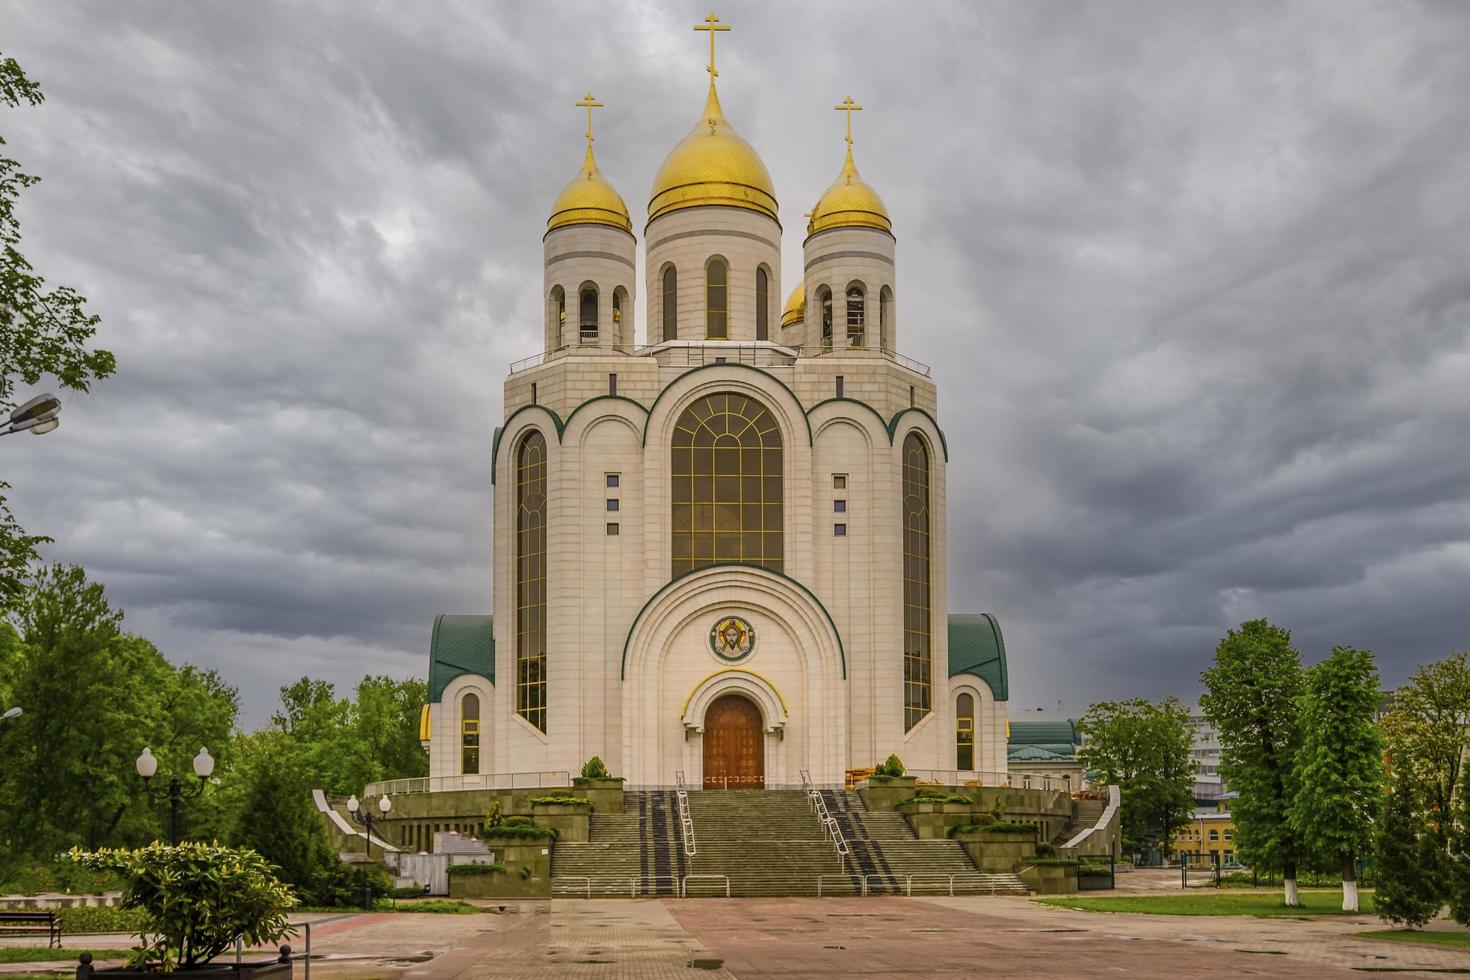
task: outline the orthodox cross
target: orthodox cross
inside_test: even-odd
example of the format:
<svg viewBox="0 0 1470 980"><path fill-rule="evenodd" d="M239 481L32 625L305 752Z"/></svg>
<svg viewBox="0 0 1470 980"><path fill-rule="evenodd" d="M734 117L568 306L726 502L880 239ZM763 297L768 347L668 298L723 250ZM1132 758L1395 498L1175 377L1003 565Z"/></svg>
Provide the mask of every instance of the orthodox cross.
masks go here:
<svg viewBox="0 0 1470 980"><path fill-rule="evenodd" d="M852 112L857 111L861 111L863 107L854 103L850 96L844 99L844 102L834 107L835 111L844 111L846 114L846 135L845 139L850 148L853 143L851 132L852 132Z"/></svg>
<svg viewBox="0 0 1470 980"><path fill-rule="evenodd" d="M589 91L584 99L580 100L575 103L576 106L585 108L587 112L587 119L585 136L589 149L594 139L592 132L592 112L594 108L604 107L604 103L595 100L593 94Z"/></svg>
<svg viewBox="0 0 1470 980"><path fill-rule="evenodd" d="M718 76L718 72L715 67L715 32L730 31L731 26L719 24L719 19L712 10L705 19L703 25L694 25L693 29L697 31L709 31L710 47L709 63L707 69L712 78Z"/></svg>

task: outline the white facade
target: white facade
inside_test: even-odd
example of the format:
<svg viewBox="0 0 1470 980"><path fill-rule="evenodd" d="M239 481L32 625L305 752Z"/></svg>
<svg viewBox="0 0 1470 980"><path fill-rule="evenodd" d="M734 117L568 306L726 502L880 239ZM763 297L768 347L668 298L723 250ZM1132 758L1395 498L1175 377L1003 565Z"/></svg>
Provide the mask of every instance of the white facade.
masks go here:
<svg viewBox="0 0 1470 980"><path fill-rule="evenodd" d="M936 388L927 368L896 355L894 236L884 227L831 227L810 235L805 246L806 317L781 328L780 226L770 213L711 194L659 212L645 227L647 338L640 348L633 339L634 235L604 222L554 225L545 238L546 350L506 379L503 422L494 439L494 625L455 616L436 626L430 673L431 776L439 787L487 785L504 774L578 770L594 754L632 786L670 784L681 770L692 785L737 774L737 785L799 785L803 769L818 783L836 783L896 752L911 769L1006 771L1005 649L992 619L994 651L949 650L946 452ZM926 455L927 509L914 504L917 466L910 468L909 522L928 533L928 616L911 614L905 661L905 445L915 438ZM681 420L712 405L761 417L762 449L737 450L734 434L714 435L713 448L676 449ZM726 324L707 316L711 262L724 263ZM849 345L847 294L859 287L865 325L861 348ZM665 339L665 270L676 270L673 339ZM545 507L537 510L539 473L526 440L545 444ZM732 562L675 557L705 547L742 549ZM825 338L815 299L831 290L834 327ZM544 528L545 634L535 599ZM591 287L600 299L595 317L582 315L581 293ZM465 726L466 694L478 698L479 725ZM955 717L960 696L975 704L973 724ZM689 505L675 504L676 484L688 487ZM536 683L544 651L544 710ZM970 756L956 743L972 728ZM928 698L917 681L928 661ZM739 454L741 472L721 469Z"/></svg>

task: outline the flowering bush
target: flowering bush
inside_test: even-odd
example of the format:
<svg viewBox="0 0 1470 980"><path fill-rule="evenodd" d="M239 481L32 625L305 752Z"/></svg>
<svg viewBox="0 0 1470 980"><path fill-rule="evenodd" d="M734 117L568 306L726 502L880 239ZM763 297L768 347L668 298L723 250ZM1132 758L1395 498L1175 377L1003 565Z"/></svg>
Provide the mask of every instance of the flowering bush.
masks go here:
<svg viewBox="0 0 1470 980"><path fill-rule="evenodd" d="M130 950L129 965L139 969L155 964L163 973L204 964L232 947L238 938L248 946L273 943L292 932L286 914L298 904L288 887L275 877L272 867L255 851L189 841L174 847L158 843L134 850L108 848L89 853L74 847L68 857L88 870L113 872L125 881L121 908L137 910L141 918L140 944Z"/></svg>

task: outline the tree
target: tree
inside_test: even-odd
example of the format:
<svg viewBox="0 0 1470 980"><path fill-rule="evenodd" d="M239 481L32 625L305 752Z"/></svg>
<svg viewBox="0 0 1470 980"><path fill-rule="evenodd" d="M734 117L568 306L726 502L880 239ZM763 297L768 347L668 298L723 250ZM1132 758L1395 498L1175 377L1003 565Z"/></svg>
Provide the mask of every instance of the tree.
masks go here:
<svg viewBox="0 0 1470 980"><path fill-rule="evenodd" d="M1244 862L1261 871L1282 871L1286 906L1298 906L1297 870L1307 854L1287 816L1296 788L1296 762L1302 739L1299 702L1304 680L1299 654L1291 645L1290 632L1263 619L1243 623L1238 629L1229 631L1217 648L1214 664L1201 675L1207 691L1200 699L1201 707L1218 734L1221 751L1221 775L1230 789L1238 794L1230 809L1236 825L1235 842Z"/></svg>
<svg viewBox="0 0 1470 980"><path fill-rule="evenodd" d="M1119 786L1122 797L1123 835L1137 842L1156 836L1160 848L1167 854L1177 830L1188 822L1193 804L1193 780L1196 768L1191 756L1192 734L1189 713L1175 697L1156 703L1138 698L1117 702L1102 702L1092 705L1078 724L1085 743L1078 756L1097 782Z"/></svg>
<svg viewBox="0 0 1470 980"><path fill-rule="evenodd" d="M1396 773L1408 774L1425 797L1434 831L1442 851L1449 849L1454 821L1455 799L1466 792L1465 763L1470 757L1470 655L1460 651L1443 660L1420 667L1407 682L1394 693L1392 709L1383 721L1389 756Z"/></svg>
<svg viewBox="0 0 1470 980"><path fill-rule="evenodd" d="M1470 786L1462 786L1459 797L1457 824L1451 836L1451 852L1446 870L1445 890L1449 905L1451 917L1460 924L1470 926Z"/></svg>
<svg viewBox="0 0 1470 980"><path fill-rule="evenodd" d="M1355 860L1371 848L1375 819L1380 810L1384 776L1382 735L1374 719L1380 702L1378 674L1371 651L1335 646L1329 658L1308 669L1302 702L1303 742L1298 758L1298 786L1289 814L1294 829L1327 859L1340 862L1343 878L1343 911L1358 911Z"/></svg>
<svg viewBox="0 0 1470 980"><path fill-rule="evenodd" d="M1379 916L1387 922L1415 928L1424 925L1439 914L1444 886L1439 873L1444 861L1436 836L1426 822L1418 804L1412 783L1404 775L1396 775L1392 789L1386 795L1375 847L1376 878L1375 907Z"/></svg>
<svg viewBox="0 0 1470 980"><path fill-rule="evenodd" d="M16 380L32 385L48 374L67 390L88 391L91 383L111 375L116 363L110 351L87 348L101 319L85 311L86 299L67 286L49 287L20 250L21 230L15 207L22 190L37 183L39 178L22 171L18 162L0 154L0 414L8 413L16 404ZM51 539L27 534L15 520L0 493L0 613L21 596L28 569L38 560L36 546ZM45 99L38 84L28 78L14 58L0 58L0 103L13 108L40 105ZM0 148L7 143L0 135ZM0 481L0 491L9 487Z"/></svg>

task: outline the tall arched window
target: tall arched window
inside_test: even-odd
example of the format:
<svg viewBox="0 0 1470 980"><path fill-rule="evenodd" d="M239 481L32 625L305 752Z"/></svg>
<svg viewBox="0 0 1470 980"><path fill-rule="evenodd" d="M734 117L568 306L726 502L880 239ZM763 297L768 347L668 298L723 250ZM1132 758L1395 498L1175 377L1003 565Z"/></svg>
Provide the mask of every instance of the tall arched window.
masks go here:
<svg viewBox="0 0 1470 980"><path fill-rule="evenodd" d="M672 440L672 575L721 562L746 562L781 571L783 566L783 458L781 433L773 416L764 406L740 394L715 394L694 402L679 418Z"/></svg>
<svg viewBox="0 0 1470 980"><path fill-rule="evenodd" d="M756 340L764 341L769 339L769 277L765 267L758 267L756 273Z"/></svg>
<svg viewBox="0 0 1470 980"><path fill-rule="evenodd" d="M516 461L516 608L516 712L543 733L547 730L547 668L546 645L547 611L547 476L546 440L540 432L534 430L521 443Z"/></svg>
<svg viewBox="0 0 1470 980"><path fill-rule="evenodd" d="M904 691L905 729L910 730L930 711L932 686L931 642L931 597L929 488L930 484L929 454L925 443L916 432L910 432L904 441L902 460L903 511L904 637Z"/></svg>
<svg viewBox="0 0 1470 980"><path fill-rule="evenodd" d="M478 775L480 771L480 703L477 694L469 693L462 698L461 705L462 775Z"/></svg>
<svg viewBox="0 0 1470 980"><path fill-rule="evenodd" d="M887 350L893 349L891 333L893 294L891 288L885 285L880 289L879 310L879 341L880 349Z"/></svg>
<svg viewBox="0 0 1470 980"><path fill-rule="evenodd" d="M973 696L968 693L962 693L957 697L956 712L956 769L964 771L975 770L974 755L975 708Z"/></svg>
<svg viewBox="0 0 1470 980"><path fill-rule="evenodd" d="M677 339L677 276L675 268L671 265L664 269L662 279L662 299L661 304L662 326L662 341L672 341Z"/></svg>
<svg viewBox="0 0 1470 980"><path fill-rule="evenodd" d="M860 282L848 285L846 292L846 317L847 339L849 347L862 348L865 343L865 292Z"/></svg>
<svg viewBox="0 0 1470 980"><path fill-rule="evenodd" d="M706 269L706 295L707 339L728 339L728 288L727 283L728 269L723 260L715 259L709 262Z"/></svg>
<svg viewBox="0 0 1470 980"><path fill-rule="evenodd" d="M566 320L566 298L564 289L559 285L552 289L548 306L548 335L550 339L548 347L553 349L563 345L562 331Z"/></svg>
<svg viewBox="0 0 1470 980"><path fill-rule="evenodd" d="M595 343L598 338L598 293L595 285L591 283L584 283L580 289L579 319L580 323L580 338L583 343Z"/></svg>
<svg viewBox="0 0 1470 980"><path fill-rule="evenodd" d="M833 333L833 307L831 290L824 286L819 289L817 296L820 312L821 334L821 343L823 347L830 349L832 345Z"/></svg>

